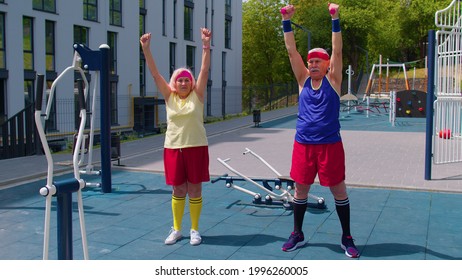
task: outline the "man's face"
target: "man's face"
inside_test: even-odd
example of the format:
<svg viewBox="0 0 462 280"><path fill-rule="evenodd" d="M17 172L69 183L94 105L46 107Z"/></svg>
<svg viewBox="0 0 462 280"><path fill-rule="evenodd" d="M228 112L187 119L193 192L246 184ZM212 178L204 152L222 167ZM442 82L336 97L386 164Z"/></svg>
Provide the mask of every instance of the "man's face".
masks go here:
<svg viewBox="0 0 462 280"><path fill-rule="evenodd" d="M329 60L326 60L318 58L312 58L308 60L308 68L310 72L310 77L315 78L322 77L326 75L329 65Z"/></svg>

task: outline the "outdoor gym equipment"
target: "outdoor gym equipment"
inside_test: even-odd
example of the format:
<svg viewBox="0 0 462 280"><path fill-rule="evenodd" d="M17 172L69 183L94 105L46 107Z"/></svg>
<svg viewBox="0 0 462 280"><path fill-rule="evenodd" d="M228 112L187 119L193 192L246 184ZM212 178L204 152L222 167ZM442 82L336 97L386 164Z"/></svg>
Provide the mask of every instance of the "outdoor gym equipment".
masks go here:
<svg viewBox="0 0 462 280"><path fill-rule="evenodd" d="M80 174L93 175L101 175L101 170L95 170L93 164L94 128L96 96L99 79L99 74L95 71L95 80L93 84L91 110L90 112L86 111L86 114L91 116L90 119L90 129L89 133L84 135L80 145L77 145L76 139L74 139L74 151L78 150L77 154L81 154L78 162L78 166L81 167L85 164L85 154L88 154L88 159L85 167L79 170ZM85 85L83 92L85 103L88 103L89 84L82 68L78 66L81 61L81 57L75 51L72 65L63 70L59 76L53 81L50 91L50 97L52 98L55 93L56 86L67 72L73 73L77 70L83 78ZM46 110L45 121L50 115L50 113L52 102L48 102ZM97 183L86 182L86 186L90 186L101 187L101 183L97 182Z"/></svg>
<svg viewBox="0 0 462 280"><path fill-rule="evenodd" d="M84 138L80 147L80 150L81 159L79 161L79 167L84 165L85 154L88 153L88 159L86 164L84 168L80 169L80 174L95 175L101 175L101 170L94 170L93 159L94 133L95 109L97 92L97 88L99 83L99 73L95 71L95 79L93 84L92 95L92 99L90 115L91 116L90 121L90 129L89 134L86 134ZM93 183L87 182L86 185L91 186L101 187L101 183ZM88 99L88 91L86 87L85 96L85 101L89 100ZM75 149L79 148L79 147L75 146Z"/></svg>
<svg viewBox="0 0 462 280"><path fill-rule="evenodd" d="M341 96L340 99L341 101L345 101L347 102L346 107L347 105L346 110L349 114L352 107L356 108L358 103L358 98L352 93L351 84L351 78L354 74L354 70L353 72L352 68L350 64L347 70L346 69L346 73L348 76L348 90L347 94ZM335 9L334 12L335 14ZM351 101L351 105L350 103Z"/></svg>
<svg viewBox="0 0 462 280"><path fill-rule="evenodd" d="M65 179L53 182L53 160L42 123L42 115L48 120L49 110L43 115L41 114L43 93L44 75L37 75L37 95L35 107L35 120L37 129L46 157L48 166L47 181L45 186L40 189L40 194L46 198L44 233L43 260L48 260L51 207L51 200L54 195L57 199L58 260L68 260L73 259L72 232L72 193L77 192L79 217L84 258L89 259L85 226L83 206L83 201L81 191L86 185L85 181L81 179L78 165L79 149L75 149L73 153L73 178ZM78 72L82 75L82 80L78 80L78 93L80 109L80 122L78 134L76 140L76 147L80 146L83 139L86 120L86 110L83 83L88 87L88 83L82 70ZM54 98L53 98L55 83L59 80L59 76L54 82L52 86L52 90L48 99L47 108L50 108Z"/></svg>
<svg viewBox="0 0 462 280"><path fill-rule="evenodd" d="M260 156L251 150L246 148L242 155L251 154L276 174L277 177L272 179L262 178L251 178L246 176L229 165L228 162L232 159L225 159L217 158L217 160L229 170L238 176L238 177L229 176L225 174L211 181L213 183L222 180L226 182L225 186L243 192L252 196L254 204L281 205L286 209L292 209L292 203L294 198L291 192L294 188L294 182L289 176L283 176ZM234 181L247 181L264 192L265 197L263 198L261 193L255 192L235 184ZM310 198L314 199L317 203L309 203L310 207L325 209L326 207L324 198L315 196L309 193ZM270 184L271 182L274 186L274 189ZM276 194L275 190L280 191Z"/></svg>
<svg viewBox="0 0 462 280"><path fill-rule="evenodd" d="M88 47L82 44L74 44L74 50L78 53L82 60L82 68L88 71L96 71L97 76L96 81L99 82L100 88L100 132L101 154L101 188L103 193L110 193L112 190L111 163L111 112L110 91L109 68L109 46L105 44L102 44L97 51L89 49ZM96 82L94 89L96 90ZM94 99L96 94L94 94ZM95 103L93 102L93 107ZM92 108L92 113L94 112Z"/></svg>

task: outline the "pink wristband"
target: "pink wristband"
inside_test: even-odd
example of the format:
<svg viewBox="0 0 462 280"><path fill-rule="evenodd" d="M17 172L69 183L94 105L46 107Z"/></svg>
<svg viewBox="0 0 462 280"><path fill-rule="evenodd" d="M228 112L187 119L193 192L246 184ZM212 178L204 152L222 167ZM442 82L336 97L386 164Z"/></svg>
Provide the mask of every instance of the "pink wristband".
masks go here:
<svg viewBox="0 0 462 280"><path fill-rule="evenodd" d="M210 46L203 45L203 49L210 49Z"/></svg>
<svg viewBox="0 0 462 280"><path fill-rule="evenodd" d="M287 11L285 7L284 7L280 9L280 12L282 15L287 14Z"/></svg>

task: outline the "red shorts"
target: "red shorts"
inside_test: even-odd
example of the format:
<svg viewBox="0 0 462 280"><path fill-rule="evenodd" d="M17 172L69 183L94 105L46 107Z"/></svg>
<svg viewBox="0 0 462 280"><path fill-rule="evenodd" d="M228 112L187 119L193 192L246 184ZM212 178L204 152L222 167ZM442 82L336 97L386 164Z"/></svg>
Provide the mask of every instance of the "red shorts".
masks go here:
<svg viewBox="0 0 462 280"><path fill-rule="evenodd" d="M313 184L316 176L318 174L320 184L323 186L334 186L345 180L345 155L342 142L341 141L331 144L301 144L294 140L294 144L292 158L292 164L290 174L291 178L297 183L309 185Z"/></svg>
<svg viewBox="0 0 462 280"><path fill-rule="evenodd" d="M177 186L187 182L194 184L197 184L202 182L206 182L210 180L209 169L209 159L208 146L201 146L199 147L194 147L175 149L164 148L164 164L166 183L168 185Z"/></svg>

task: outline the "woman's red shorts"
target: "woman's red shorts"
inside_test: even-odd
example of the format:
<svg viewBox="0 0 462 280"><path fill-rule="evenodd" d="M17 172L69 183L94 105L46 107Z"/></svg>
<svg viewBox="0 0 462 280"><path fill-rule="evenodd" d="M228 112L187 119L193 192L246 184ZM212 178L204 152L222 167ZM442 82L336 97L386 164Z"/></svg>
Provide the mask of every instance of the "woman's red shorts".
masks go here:
<svg viewBox="0 0 462 280"><path fill-rule="evenodd" d="M187 182L194 184L197 184L202 182L206 182L210 180L209 169L209 159L208 146L200 146L198 147L193 147L174 149L164 148L164 164L166 183L168 185L177 186Z"/></svg>

